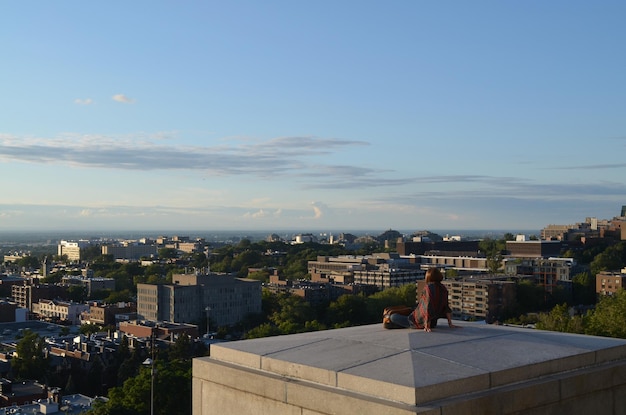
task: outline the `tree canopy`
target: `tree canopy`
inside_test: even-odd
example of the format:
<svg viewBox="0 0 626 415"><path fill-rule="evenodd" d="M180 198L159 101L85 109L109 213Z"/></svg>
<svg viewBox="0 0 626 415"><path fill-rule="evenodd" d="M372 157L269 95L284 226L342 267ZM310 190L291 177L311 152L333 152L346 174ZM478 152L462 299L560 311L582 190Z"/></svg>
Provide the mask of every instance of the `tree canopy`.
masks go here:
<svg viewBox="0 0 626 415"><path fill-rule="evenodd" d="M16 350L17 356L11 360L11 364L14 376L17 380L28 379L40 379L45 378L48 371L48 360L44 355L45 343L45 339L34 332L30 330L25 330L22 337L16 345Z"/></svg>

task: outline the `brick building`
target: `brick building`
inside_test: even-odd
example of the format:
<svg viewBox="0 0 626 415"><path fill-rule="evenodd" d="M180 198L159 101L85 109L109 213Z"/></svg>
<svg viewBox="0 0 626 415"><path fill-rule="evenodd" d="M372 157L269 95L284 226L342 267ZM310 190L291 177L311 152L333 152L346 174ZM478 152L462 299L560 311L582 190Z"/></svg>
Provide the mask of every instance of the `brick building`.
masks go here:
<svg viewBox="0 0 626 415"><path fill-rule="evenodd" d="M600 295L613 295L618 291L626 288L626 268L624 268L619 272L611 272L605 271L601 272L596 275L596 293Z"/></svg>

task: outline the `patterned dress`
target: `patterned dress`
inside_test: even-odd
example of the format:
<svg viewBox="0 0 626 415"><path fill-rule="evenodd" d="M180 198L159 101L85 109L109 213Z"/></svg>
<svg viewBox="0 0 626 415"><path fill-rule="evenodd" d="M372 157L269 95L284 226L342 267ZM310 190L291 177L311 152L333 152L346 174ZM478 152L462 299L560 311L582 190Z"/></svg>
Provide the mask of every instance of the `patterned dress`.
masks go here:
<svg viewBox="0 0 626 415"><path fill-rule="evenodd" d="M426 321L430 321L430 328L436 328L438 318L445 318L447 313L451 312L448 302L448 292L445 286L439 282L427 284L419 296L419 300L416 308L409 317L409 321L418 329L424 329Z"/></svg>

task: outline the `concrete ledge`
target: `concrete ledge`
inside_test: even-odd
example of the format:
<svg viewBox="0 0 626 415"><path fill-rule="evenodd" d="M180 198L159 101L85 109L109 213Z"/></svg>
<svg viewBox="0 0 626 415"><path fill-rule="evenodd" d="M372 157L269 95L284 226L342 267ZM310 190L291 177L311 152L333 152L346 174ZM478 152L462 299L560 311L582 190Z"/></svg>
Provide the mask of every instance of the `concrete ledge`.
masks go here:
<svg viewBox="0 0 626 415"><path fill-rule="evenodd" d="M418 330L384 330L380 324L211 345L211 357L195 359L193 369L194 414L231 413L254 402L254 413L266 414L429 414L466 413L487 414L524 413L539 408L550 411L572 406L583 408L601 398L601 407L624 408L626 400L615 392L626 387L626 340L538 331L527 329L467 323L462 329L439 328L431 333Z"/></svg>

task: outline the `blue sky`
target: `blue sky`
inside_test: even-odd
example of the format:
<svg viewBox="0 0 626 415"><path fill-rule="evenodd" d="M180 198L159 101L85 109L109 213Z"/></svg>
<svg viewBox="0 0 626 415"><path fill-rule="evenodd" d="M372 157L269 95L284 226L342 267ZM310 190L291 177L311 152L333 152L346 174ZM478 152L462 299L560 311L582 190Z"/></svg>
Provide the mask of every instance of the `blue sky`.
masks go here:
<svg viewBox="0 0 626 415"><path fill-rule="evenodd" d="M626 58L624 52L626 4L622 1L466 1L436 2L414 1L189 1L3 2L0 18L0 168L2 192L0 199L0 230L135 230L215 230L496 229L539 229L551 223L566 224L584 221L586 217L613 218L626 203Z"/></svg>

